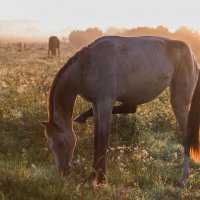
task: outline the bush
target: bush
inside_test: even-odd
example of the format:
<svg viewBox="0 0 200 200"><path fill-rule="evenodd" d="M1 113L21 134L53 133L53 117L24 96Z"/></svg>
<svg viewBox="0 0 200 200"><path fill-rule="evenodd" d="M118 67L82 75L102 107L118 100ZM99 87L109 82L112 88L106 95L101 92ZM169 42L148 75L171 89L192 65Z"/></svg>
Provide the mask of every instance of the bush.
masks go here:
<svg viewBox="0 0 200 200"><path fill-rule="evenodd" d="M87 30L83 31L72 31L70 35L69 36L69 43L75 47L76 48L80 48L87 45L96 39L102 36L103 35L102 31L97 28L88 28Z"/></svg>

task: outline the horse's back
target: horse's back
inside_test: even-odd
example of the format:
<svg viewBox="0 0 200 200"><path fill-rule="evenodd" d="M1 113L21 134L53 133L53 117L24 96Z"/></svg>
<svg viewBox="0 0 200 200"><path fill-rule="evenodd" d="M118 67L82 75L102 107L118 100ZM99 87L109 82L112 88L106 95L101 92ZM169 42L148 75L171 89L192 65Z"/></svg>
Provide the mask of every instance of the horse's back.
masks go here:
<svg viewBox="0 0 200 200"><path fill-rule="evenodd" d="M122 101L129 101L137 104L144 103L153 99L161 93L165 88L169 86L174 75L175 67L179 64L182 54L190 50L186 44L180 41L176 41L165 38L152 36L138 37L129 37L105 36L97 40L88 47L83 57L79 62L82 73L81 82L81 89L82 87L86 96L90 95L97 96L97 98L104 96L111 96L116 99ZM88 62L81 62L86 60Z"/></svg>
<svg viewBox="0 0 200 200"><path fill-rule="evenodd" d="M55 36L51 36L49 39L49 49L55 48L59 48L60 43L59 39Z"/></svg>

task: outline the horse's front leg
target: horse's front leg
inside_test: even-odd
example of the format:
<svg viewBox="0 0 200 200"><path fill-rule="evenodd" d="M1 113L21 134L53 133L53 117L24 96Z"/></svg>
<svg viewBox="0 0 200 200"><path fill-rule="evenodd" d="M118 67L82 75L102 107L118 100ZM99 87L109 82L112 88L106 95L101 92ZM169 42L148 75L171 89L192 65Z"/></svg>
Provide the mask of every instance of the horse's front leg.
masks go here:
<svg viewBox="0 0 200 200"><path fill-rule="evenodd" d="M112 110L113 102L109 101L105 101L99 103L93 107L94 111L94 122L95 126L94 135L94 151L93 170L94 170L91 174L91 178L97 177L97 184L101 184L106 182L105 162L107 149L108 147L108 139L112 115Z"/></svg>

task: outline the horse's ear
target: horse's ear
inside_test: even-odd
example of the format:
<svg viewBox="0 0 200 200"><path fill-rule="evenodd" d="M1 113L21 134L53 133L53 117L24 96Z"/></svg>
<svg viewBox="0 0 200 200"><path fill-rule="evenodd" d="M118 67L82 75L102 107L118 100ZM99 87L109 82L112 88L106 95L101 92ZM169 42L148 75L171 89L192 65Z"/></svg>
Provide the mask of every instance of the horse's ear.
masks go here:
<svg viewBox="0 0 200 200"><path fill-rule="evenodd" d="M38 122L41 126L46 127L50 126L49 125L49 122L47 121L39 121L38 119Z"/></svg>

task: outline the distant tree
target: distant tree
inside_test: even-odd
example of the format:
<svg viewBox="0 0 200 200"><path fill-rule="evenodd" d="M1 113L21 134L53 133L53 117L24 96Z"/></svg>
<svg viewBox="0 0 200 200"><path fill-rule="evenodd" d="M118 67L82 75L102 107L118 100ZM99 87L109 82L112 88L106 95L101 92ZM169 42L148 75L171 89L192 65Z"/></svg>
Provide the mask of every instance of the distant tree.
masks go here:
<svg viewBox="0 0 200 200"><path fill-rule="evenodd" d="M103 34L103 32L97 28L89 28L84 31L72 31L70 34L68 39L70 44L77 48L80 48L87 45L94 40L102 36Z"/></svg>
<svg viewBox="0 0 200 200"><path fill-rule="evenodd" d="M111 27L105 33L105 35L111 35L132 36L137 36L152 35L166 37L177 40L181 40L187 43L192 49L195 55L198 62L200 63L200 36L199 32L193 30L185 26L182 26L179 28L174 32L170 32L169 29L161 25L155 28L151 27L138 27L130 29L119 29ZM88 28L87 30L83 31L73 31L69 36L69 44L74 48L80 48L89 44L90 43L94 40L103 35L102 31L97 28Z"/></svg>
<svg viewBox="0 0 200 200"><path fill-rule="evenodd" d="M156 30L160 32L166 33L170 33L169 32L168 28L165 27L161 25L157 27Z"/></svg>
<svg viewBox="0 0 200 200"><path fill-rule="evenodd" d="M186 26L182 26L178 28L175 32L175 34L184 35L189 35L193 34L193 30L186 27Z"/></svg>
<svg viewBox="0 0 200 200"><path fill-rule="evenodd" d="M120 28L110 27L106 30L105 35L123 35L123 33L128 29Z"/></svg>
<svg viewBox="0 0 200 200"><path fill-rule="evenodd" d="M131 29L124 31L124 35L127 36L135 36L150 35L168 36L170 36L171 33L169 31L166 27L162 26L158 26L157 28L145 27L139 27Z"/></svg>

